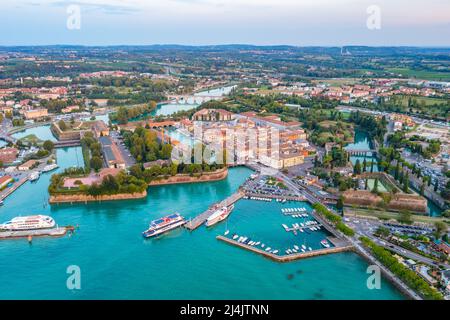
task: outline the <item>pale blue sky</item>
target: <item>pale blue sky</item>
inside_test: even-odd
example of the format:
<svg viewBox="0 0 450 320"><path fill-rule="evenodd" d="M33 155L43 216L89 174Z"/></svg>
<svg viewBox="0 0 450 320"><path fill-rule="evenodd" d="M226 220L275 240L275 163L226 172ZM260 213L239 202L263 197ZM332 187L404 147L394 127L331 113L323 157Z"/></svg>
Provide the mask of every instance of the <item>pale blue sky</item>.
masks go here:
<svg viewBox="0 0 450 320"><path fill-rule="evenodd" d="M0 0L1 9L0 30L0 45L84 44L89 45L134 44L190 44L190 45L243 43L252 44L288 44L304 46L315 45L407 45L430 46L450 46L450 0L444 0L245 0L39 0ZM67 7L72 4L79 5L81 10L81 30L69 30L66 26L67 16ZM366 25L367 16L366 9L371 5L378 5L381 10L381 30L369 30Z"/></svg>

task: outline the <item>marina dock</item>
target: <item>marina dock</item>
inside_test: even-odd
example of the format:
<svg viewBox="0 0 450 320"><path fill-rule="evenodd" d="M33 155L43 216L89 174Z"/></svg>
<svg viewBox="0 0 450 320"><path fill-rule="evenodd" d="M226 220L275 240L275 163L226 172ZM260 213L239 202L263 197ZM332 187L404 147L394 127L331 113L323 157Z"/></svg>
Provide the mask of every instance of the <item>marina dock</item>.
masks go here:
<svg viewBox="0 0 450 320"><path fill-rule="evenodd" d="M191 231L196 229L201 225L219 208L233 204L239 200L243 197L244 197L244 193L239 190L240 191L238 191L222 201L212 206L202 213L198 215L194 218L188 221L184 226Z"/></svg>
<svg viewBox="0 0 450 320"><path fill-rule="evenodd" d="M300 201L298 202L306 201L306 198L302 196L283 196L268 194L262 194L246 192L245 196L249 198L254 197L270 199L274 199L290 201Z"/></svg>
<svg viewBox="0 0 450 320"><path fill-rule="evenodd" d="M65 235L68 231L72 231L75 229L69 225L65 227L60 227L49 229L28 230L18 231L0 231L0 240L12 239L16 238L43 237L47 236L50 237L60 237Z"/></svg>
<svg viewBox="0 0 450 320"><path fill-rule="evenodd" d="M261 255L272 260L279 262L287 262L292 261L323 255L342 252L353 250L353 246L348 243L342 241L338 241L329 239L333 244L338 246L310 251L303 252L286 255L281 255L275 254L253 246L248 245L226 237L220 235L215 238L222 241L227 243L250 251Z"/></svg>

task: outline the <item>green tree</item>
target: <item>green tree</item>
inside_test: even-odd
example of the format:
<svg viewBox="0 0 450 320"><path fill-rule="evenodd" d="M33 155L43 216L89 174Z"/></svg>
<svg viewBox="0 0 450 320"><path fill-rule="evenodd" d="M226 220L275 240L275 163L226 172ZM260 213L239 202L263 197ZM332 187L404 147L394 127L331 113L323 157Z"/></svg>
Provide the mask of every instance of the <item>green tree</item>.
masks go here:
<svg viewBox="0 0 450 320"><path fill-rule="evenodd" d="M121 106L117 112L116 119L119 124L126 124L128 121L128 113L126 108L122 106L122 108Z"/></svg>
<svg viewBox="0 0 450 320"><path fill-rule="evenodd" d="M377 177L374 182L374 186L372 192L374 193L378 193L378 184L379 182Z"/></svg>
<svg viewBox="0 0 450 320"><path fill-rule="evenodd" d="M67 126L64 120L60 120L58 123L58 127L63 131L67 130Z"/></svg>
<svg viewBox="0 0 450 320"><path fill-rule="evenodd" d="M90 161L90 164L91 168L95 170L95 171L99 171L102 167L103 166L103 162L101 158L98 156L93 156Z"/></svg>
<svg viewBox="0 0 450 320"><path fill-rule="evenodd" d="M340 196L337 201L337 202L336 206L337 210L342 211L344 207L344 201L343 196Z"/></svg>
<svg viewBox="0 0 450 320"><path fill-rule="evenodd" d="M361 167L359 159L357 159L354 167L354 174L361 174Z"/></svg>
<svg viewBox="0 0 450 320"><path fill-rule="evenodd" d="M383 226L379 226L375 232L376 235L383 237L388 237L390 234L390 230L387 228Z"/></svg>
<svg viewBox="0 0 450 320"><path fill-rule="evenodd" d="M441 238L441 236L445 233L446 233L448 228L446 223L441 221L436 221L434 225L435 229L435 235L437 239Z"/></svg>
<svg viewBox="0 0 450 320"><path fill-rule="evenodd" d="M45 142L44 140L43 147L44 149L50 152L54 149L54 143L52 141L48 140L46 140Z"/></svg>
<svg viewBox="0 0 450 320"><path fill-rule="evenodd" d="M412 218L412 214L407 210L401 210L397 219L400 223L408 224L412 224L413 222Z"/></svg>
<svg viewBox="0 0 450 320"><path fill-rule="evenodd" d="M397 160L397 163L394 174L394 178L397 180L399 180L400 168L400 164Z"/></svg>
<svg viewBox="0 0 450 320"><path fill-rule="evenodd" d="M406 193L410 192L409 191L409 175L407 171L406 173L403 180L404 180L403 183L403 191Z"/></svg>

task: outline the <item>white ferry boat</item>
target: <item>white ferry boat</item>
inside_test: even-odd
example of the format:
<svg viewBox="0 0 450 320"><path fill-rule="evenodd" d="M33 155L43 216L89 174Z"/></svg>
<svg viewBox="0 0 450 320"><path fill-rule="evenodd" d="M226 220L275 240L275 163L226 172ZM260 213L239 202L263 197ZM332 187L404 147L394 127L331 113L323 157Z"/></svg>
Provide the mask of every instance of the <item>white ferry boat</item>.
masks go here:
<svg viewBox="0 0 450 320"><path fill-rule="evenodd" d="M149 229L143 232L143 236L146 238L154 237L162 234L181 226L186 222L184 218L179 213L175 213L152 221L149 226Z"/></svg>
<svg viewBox="0 0 450 320"><path fill-rule="evenodd" d="M41 170L44 172L48 172L54 170L58 168L58 165L56 164L51 164L46 166Z"/></svg>
<svg viewBox="0 0 450 320"><path fill-rule="evenodd" d="M35 181L39 179L40 175L39 171L34 171L36 172L32 172L29 176L28 179L31 181Z"/></svg>
<svg viewBox="0 0 450 320"><path fill-rule="evenodd" d="M48 216L42 215L33 215L35 216L30 216L16 217L11 220L4 223L0 225L0 231L13 231L26 230L47 229L52 228L56 225L54 219Z"/></svg>
<svg viewBox="0 0 450 320"><path fill-rule="evenodd" d="M205 225L208 227L212 226L216 224L221 221L225 220L229 215L234 208L234 205L232 205L228 207L223 207L216 211L206 220Z"/></svg>

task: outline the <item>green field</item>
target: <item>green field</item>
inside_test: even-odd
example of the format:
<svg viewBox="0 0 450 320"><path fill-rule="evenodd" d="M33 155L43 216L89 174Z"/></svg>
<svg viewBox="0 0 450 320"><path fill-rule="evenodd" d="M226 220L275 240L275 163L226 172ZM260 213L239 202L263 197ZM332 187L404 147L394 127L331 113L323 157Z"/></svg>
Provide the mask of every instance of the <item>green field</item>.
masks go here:
<svg viewBox="0 0 450 320"><path fill-rule="evenodd" d="M385 220L394 219L392 220L397 220L400 216L398 212L386 211L378 210L374 210L359 208L353 208L345 207L345 215L348 216L371 217L377 218ZM450 223L450 221L448 218L440 217L434 217L423 215L412 214L411 219L415 222L433 224L438 221L443 222Z"/></svg>
<svg viewBox="0 0 450 320"><path fill-rule="evenodd" d="M450 72L427 71L425 70L414 70L406 68L387 68L386 71L394 73L403 75L404 77L436 81L450 81Z"/></svg>
<svg viewBox="0 0 450 320"><path fill-rule="evenodd" d="M30 134L20 139L21 142L28 145L39 145L43 143L43 141L38 138L35 134Z"/></svg>
<svg viewBox="0 0 450 320"><path fill-rule="evenodd" d="M411 98L416 101L419 105L423 103L427 106L440 105L440 104L448 102L448 99L443 99L427 97L412 96ZM409 96L401 96L401 101L403 106L407 107L408 106L408 102Z"/></svg>
<svg viewBox="0 0 450 320"><path fill-rule="evenodd" d="M388 188L379 180L378 183L378 191L381 192L388 192ZM368 187L370 191L372 191L374 186L375 179L368 179Z"/></svg>

